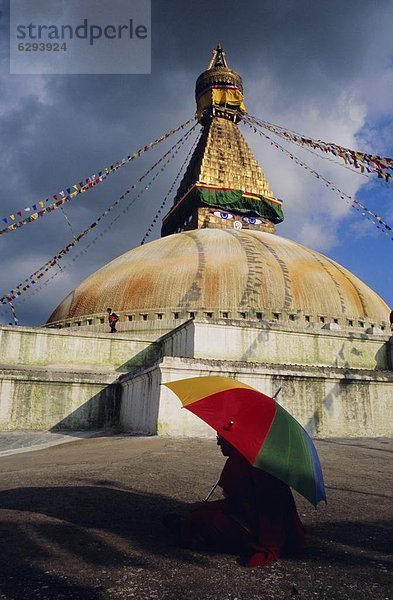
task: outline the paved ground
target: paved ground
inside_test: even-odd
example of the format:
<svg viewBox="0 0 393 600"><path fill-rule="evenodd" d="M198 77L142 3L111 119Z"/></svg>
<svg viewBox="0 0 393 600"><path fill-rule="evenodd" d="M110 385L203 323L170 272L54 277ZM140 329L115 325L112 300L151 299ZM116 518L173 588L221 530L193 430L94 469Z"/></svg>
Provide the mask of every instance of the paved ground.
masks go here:
<svg viewBox="0 0 393 600"><path fill-rule="evenodd" d="M216 554L200 554L175 548L166 538L160 523L163 513L184 509L187 503L202 499L222 467L223 461L213 440L175 440L117 436L82 440L31 452L0 457L0 599L5 600L61 599L106 600L128 599L149 600L155 599L226 600L288 599L365 600L389 600L392 587L388 571L392 564L388 549L392 538L388 523L392 513L392 460L393 442L385 440L351 440L321 441L317 443L325 474L329 503L316 511L301 498L296 497L300 513L308 531L308 549L300 560L285 560L262 568L246 569L237 564L236 557Z"/></svg>
<svg viewBox="0 0 393 600"><path fill-rule="evenodd" d="M63 433L59 432L43 431L0 431L0 457L30 451L34 451L69 442L73 440L84 439L101 435L100 431L79 431Z"/></svg>

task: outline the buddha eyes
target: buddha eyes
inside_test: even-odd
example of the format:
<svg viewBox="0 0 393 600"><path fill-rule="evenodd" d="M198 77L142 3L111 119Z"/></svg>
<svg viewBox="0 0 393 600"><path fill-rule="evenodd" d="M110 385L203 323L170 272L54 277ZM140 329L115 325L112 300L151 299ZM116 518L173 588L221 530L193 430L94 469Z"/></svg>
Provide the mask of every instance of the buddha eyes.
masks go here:
<svg viewBox="0 0 393 600"><path fill-rule="evenodd" d="M223 219L234 219L234 215L230 214L232 213L218 211L214 211L214 215Z"/></svg>
<svg viewBox="0 0 393 600"><path fill-rule="evenodd" d="M235 219L235 215L232 214L228 212L220 211L214 211L214 215L222 219L230 220L231 219ZM243 222L253 225L258 225L263 223L264 222L260 219L255 217L247 217L245 216L241 218Z"/></svg>
<svg viewBox="0 0 393 600"><path fill-rule="evenodd" d="M262 220L257 218L251 217L242 217L242 220L247 223L255 225L256 224L261 224L262 222Z"/></svg>

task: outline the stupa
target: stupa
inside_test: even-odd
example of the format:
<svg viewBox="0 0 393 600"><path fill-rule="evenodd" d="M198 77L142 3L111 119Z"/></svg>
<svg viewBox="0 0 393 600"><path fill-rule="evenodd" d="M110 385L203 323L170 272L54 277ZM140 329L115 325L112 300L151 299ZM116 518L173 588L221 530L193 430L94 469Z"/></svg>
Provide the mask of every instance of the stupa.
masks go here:
<svg viewBox="0 0 393 600"><path fill-rule="evenodd" d="M208 68L196 80L197 118L203 130L179 187L172 206L162 222L162 238L125 253L98 270L76 287L54 311L46 324L54 328L81 327L90 330L107 331L106 308L111 307L120 317L118 331L142 331L154 338L187 320L196 318L257 320L266 322L293 323L306 329L328 326L357 331L388 330L389 308L380 297L354 275L334 261L313 250L275 234L276 227L284 218L281 201L274 197L266 177L238 127L245 110L242 79L239 74L229 68L223 48L218 44Z"/></svg>
<svg viewBox="0 0 393 600"><path fill-rule="evenodd" d="M379 436L392 434L388 418L393 388L393 344L388 324L389 308L377 294L345 268L320 253L278 235L276 229L283 218L281 201L276 198L238 127L245 110L241 77L228 67L223 49L218 46L206 71L201 74L196 83L197 118L203 130L170 209L162 222L162 238L124 253L79 284L52 313L45 328L0 327L0 429L91 429L114 428L135 433L190 436L215 434L189 411L181 411L179 400L161 382L210 374L234 377L270 395L282 389L278 399L315 437ZM119 314L118 333L110 335L107 320L107 306Z"/></svg>

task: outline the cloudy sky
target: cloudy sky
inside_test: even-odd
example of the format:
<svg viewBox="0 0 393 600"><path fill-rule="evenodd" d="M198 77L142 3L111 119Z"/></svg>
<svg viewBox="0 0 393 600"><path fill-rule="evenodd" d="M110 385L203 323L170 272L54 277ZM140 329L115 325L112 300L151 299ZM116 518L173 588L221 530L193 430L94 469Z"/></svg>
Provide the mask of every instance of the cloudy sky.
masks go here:
<svg viewBox="0 0 393 600"><path fill-rule="evenodd" d="M148 75L9 75L9 3L2 3L0 20L1 52L0 74L1 218L51 195L117 161L195 114L194 87L197 76L206 68L215 44L222 42L230 65L243 76L248 113L319 139L386 156L393 156L393 35L393 3L389 0L257 0L253 1L205 0L190 3L179 0L152 0L152 73ZM277 197L284 199L286 219L277 232L322 252L347 267L393 306L392 240L290 159L243 126L243 130ZM80 252L110 223L111 217L84 240L64 262L64 269L33 295L27 293L14 302L21 325L43 324L57 304L86 276L125 251L138 246L180 168L193 139L186 144L148 191L125 213L112 213L120 219L85 252ZM69 242L73 235L60 209L31 224L0 237L0 296L7 293ZM80 232L157 160L171 144L166 143L125 167L97 187L66 205L66 212L75 232ZM293 147L292 151L347 193L353 195L392 226L393 218L392 189ZM10 322L10 312L0 308L0 323ZM150 239L160 237L158 225Z"/></svg>

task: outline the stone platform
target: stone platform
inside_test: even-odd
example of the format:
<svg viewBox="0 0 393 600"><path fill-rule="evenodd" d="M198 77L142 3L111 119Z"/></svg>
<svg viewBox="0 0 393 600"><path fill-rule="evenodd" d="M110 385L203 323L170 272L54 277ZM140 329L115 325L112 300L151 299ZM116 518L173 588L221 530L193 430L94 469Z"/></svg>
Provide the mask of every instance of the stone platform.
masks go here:
<svg viewBox="0 0 393 600"><path fill-rule="evenodd" d="M392 425L385 416L390 413L393 388L393 339L389 333L333 329L314 323L306 327L301 322L283 323L270 321L199 318L180 324L152 341L154 326L149 330L124 332L113 335L87 330L29 328L0 326L0 430L16 431L21 430L62 432L80 430L118 430L132 434L174 436L210 436L210 430L190 412L180 410L180 402L162 383L184 378L215 375L235 378L269 395L282 388L278 400L315 437L376 437L393 435Z"/></svg>

